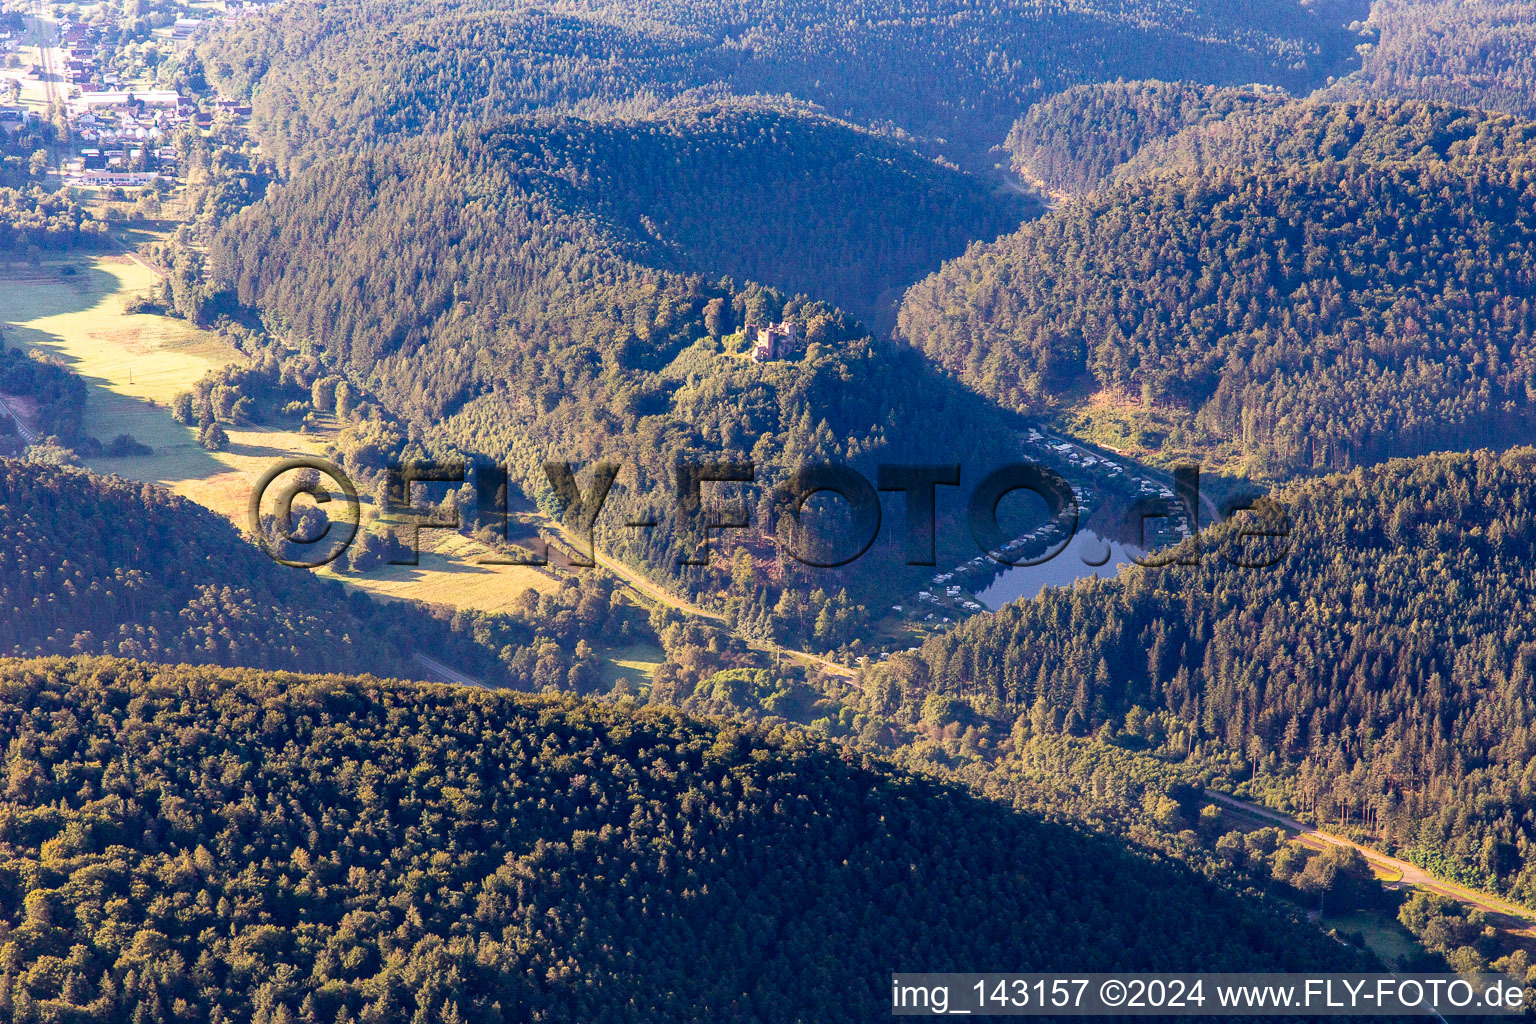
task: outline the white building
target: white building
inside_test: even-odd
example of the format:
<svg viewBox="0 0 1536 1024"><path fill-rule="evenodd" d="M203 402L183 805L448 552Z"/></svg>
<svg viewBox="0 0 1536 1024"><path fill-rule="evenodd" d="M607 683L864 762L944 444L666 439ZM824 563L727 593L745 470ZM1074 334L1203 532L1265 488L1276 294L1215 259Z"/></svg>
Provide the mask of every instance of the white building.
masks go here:
<svg viewBox="0 0 1536 1024"><path fill-rule="evenodd" d="M139 91L127 90L85 93L71 102L71 110L76 113L82 113L94 108L111 107L126 107L134 103L141 103L146 106L175 108L179 103L179 95L173 90L145 90Z"/></svg>

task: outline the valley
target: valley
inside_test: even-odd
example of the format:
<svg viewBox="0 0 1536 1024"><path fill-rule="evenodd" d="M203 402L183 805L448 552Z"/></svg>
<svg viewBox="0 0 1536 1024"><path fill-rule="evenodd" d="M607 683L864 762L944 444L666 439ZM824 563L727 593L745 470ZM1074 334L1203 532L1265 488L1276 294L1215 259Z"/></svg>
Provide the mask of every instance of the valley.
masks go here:
<svg viewBox="0 0 1536 1024"><path fill-rule="evenodd" d="M9 343L55 357L85 380L89 390L83 430L104 443L124 431L153 451L123 458L101 453L81 460L94 471L163 486L221 515L237 528L245 529L252 485L274 462L294 456L325 456L335 435L334 423L312 431L251 423L228 424L229 445L209 452L197 443L196 430L171 417L172 399L203 375L247 359L220 335L156 313L124 313L124 307L159 284L159 274L125 255L107 254L83 259L51 260L26 268L10 267L0 281L0 307L6 311L5 335ZM551 572L514 566L476 565L490 551L467 538L445 538L427 531L421 566L382 567L362 577L339 577L378 596L491 612L503 610L526 588L548 594L558 588L558 577Z"/></svg>
<svg viewBox="0 0 1536 1024"><path fill-rule="evenodd" d="M0 1L0 815L0 1019L117 1022L861 1021L887 1013L892 970L1498 973L1536 997L1536 541L1536 124L1524 2L1051 0L991 8L962 0L706 2L235 0ZM332 463L359 492L356 517L299 472L247 521L257 478L294 455ZM395 466L466 464L466 478L395 485ZM319 570L281 565L342 535L350 545ZM548 546L549 565L504 565L518 550Z"/></svg>

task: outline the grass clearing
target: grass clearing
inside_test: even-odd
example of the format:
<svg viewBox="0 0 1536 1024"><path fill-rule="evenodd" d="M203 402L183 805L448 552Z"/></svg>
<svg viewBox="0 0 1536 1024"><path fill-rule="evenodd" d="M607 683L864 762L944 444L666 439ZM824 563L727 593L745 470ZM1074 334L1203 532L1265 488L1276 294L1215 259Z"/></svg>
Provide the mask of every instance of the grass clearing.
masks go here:
<svg viewBox="0 0 1536 1024"><path fill-rule="evenodd" d="M487 612L507 612L524 590L530 588L542 594L555 593L563 582L556 571L538 567L482 564L478 561L491 555L490 550L470 538L441 531L422 530L418 565L381 565L361 574L335 573L328 567L319 572L382 598L412 600Z"/></svg>
<svg viewBox="0 0 1536 1024"><path fill-rule="evenodd" d="M86 382L89 390L84 430L104 443L125 432L153 449L153 455L123 458L98 457L82 460L94 471L164 486L246 527L248 502L256 480L277 460L297 455L323 455L332 430L303 433L281 427L227 426L230 443L224 451L207 452L197 444L195 431L170 416L170 401L206 373L245 358L218 335L166 316L125 313L126 302L158 285L155 272L123 254L82 254L33 264L0 264L0 318L8 343L57 356ZM559 569L478 564L492 553L480 543L456 534L424 530L418 566L382 566L361 575L319 571L385 600L412 600L489 612L506 612L526 589L553 594L563 583ZM607 660L606 675L644 681L664 656L660 649L643 643L598 650ZM363 520L372 520L372 505L364 503Z"/></svg>
<svg viewBox="0 0 1536 1024"><path fill-rule="evenodd" d="M197 459L175 453L185 445L195 445L194 431L170 418L167 404L207 371L241 360L240 354L217 336L168 317L124 312L126 301L158 283L153 272L125 256L108 254L65 262L51 261L33 266L0 266L0 308L4 313L8 342L57 356L90 386L84 430L104 442L125 432L157 450L167 449L171 459L162 474L149 470L154 479L168 481L213 473L212 458Z"/></svg>
<svg viewBox="0 0 1536 1024"><path fill-rule="evenodd" d="M0 303L9 342L58 356L90 386L84 430L105 443L125 432L154 449L153 456L85 459L91 470L162 485L216 511L243 528L252 485L274 461L295 455L323 453L328 435L272 427L227 427L231 444L222 452L207 452L197 445L194 430L173 420L168 409L172 398L210 371L244 358L217 335L162 315L125 313L125 302L157 285L155 273L124 255L108 254L0 268ZM474 564L489 553L471 540L423 531L421 566L388 566L361 576L341 576L346 583L386 598L409 599L488 611L504 611L527 587L547 594L559 588L558 578L536 568Z"/></svg>
<svg viewBox="0 0 1536 1024"><path fill-rule="evenodd" d="M124 458L98 457L82 460L95 471L163 485L243 525L252 483L274 460L296 454L318 454L324 445L322 435L259 427L229 427L230 446L222 452L207 452L197 444L194 428L176 422L169 413L170 400L208 372L244 358L219 336L168 316L125 313L126 302L158 285L155 272L124 254L102 254L0 268L0 304L9 343L57 356L89 385L84 431L105 443L124 432L153 449L153 455Z"/></svg>
<svg viewBox="0 0 1536 1024"><path fill-rule="evenodd" d="M1193 417L1185 411L1161 407L1148 407L1129 396L1105 388L1090 394L1082 394L1065 404L1054 420L1054 426L1073 436L1154 467L1167 467L1180 462L1200 462L1204 472L1214 475L1240 472L1244 462L1240 444L1192 443L1183 433L1193 429Z"/></svg>
<svg viewBox="0 0 1536 1024"><path fill-rule="evenodd" d="M1373 875L1377 881L1387 884L1401 883L1403 876L1402 871L1387 865L1372 861L1370 865Z"/></svg>
<svg viewBox="0 0 1536 1024"><path fill-rule="evenodd" d="M1367 948L1390 967L1398 968L1404 966L1422 952L1422 948L1409 932L1395 919L1382 912L1357 911L1341 914L1325 914L1318 920L1323 929L1336 929L1342 933L1355 933L1362 937Z"/></svg>
<svg viewBox="0 0 1536 1024"><path fill-rule="evenodd" d="M605 683L610 687L622 679L628 679L636 685L648 684L654 671L665 659L665 652L657 645L645 642L635 642L616 646L594 645L595 653L606 660L602 672Z"/></svg>

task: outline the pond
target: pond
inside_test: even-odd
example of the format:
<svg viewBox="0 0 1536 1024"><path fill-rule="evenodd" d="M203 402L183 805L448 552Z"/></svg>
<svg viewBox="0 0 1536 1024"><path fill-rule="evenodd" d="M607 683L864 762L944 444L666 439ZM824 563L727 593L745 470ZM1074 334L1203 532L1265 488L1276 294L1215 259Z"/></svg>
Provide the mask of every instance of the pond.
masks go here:
<svg viewBox="0 0 1536 1024"><path fill-rule="evenodd" d="M1132 564L1132 556L1140 557L1145 553L1133 546L1105 539L1091 530L1080 530L1060 553L1044 564L1005 568L994 581L976 595L979 601L993 612L1016 599L1036 597L1046 586L1068 586L1081 579L1113 576L1121 566Z"/></svg>

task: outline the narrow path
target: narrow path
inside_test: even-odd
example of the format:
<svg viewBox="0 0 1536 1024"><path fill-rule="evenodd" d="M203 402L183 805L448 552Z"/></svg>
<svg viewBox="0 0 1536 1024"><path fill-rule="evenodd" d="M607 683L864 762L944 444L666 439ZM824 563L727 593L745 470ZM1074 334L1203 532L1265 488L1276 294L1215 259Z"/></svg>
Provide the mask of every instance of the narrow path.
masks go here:
<svg viewBox="0 0 1536 1024"><path fill-rule="evenodd" d="M120 249L123 254L133 262L152 273L159 280L165 280L168 275L167 271L145 259L122 239L114 235L108 235L109 239Z"/></svg>
<svg viewBox="0 0 1536 1024"><path fill-rule="evenodd" d="M623 563L594 549L594 562L618 576L631 586L660 603L688 615L710 619L737 636L720 613L707 610L666 590ZM809 652L773 646L738 636L749 648L764 654L780 654L794 661L820 668L845 679L852 679L856 673L849 667Z"/></svg>
<svg viewBox="0 0 1536 1024"><path fill-rule="evenodd" d="M601 567L621 578L632 587L644 593L657 602L691 616L705 618L723 624L725 620L721 614L707 609L674 594L653 582L638 571L594 548L593 559ZM563 528L560 536L566 537Z"/></svg>
<svg viewBox="0 0 1536 1024"><path fill-rule="evenodd" d="M1515 919L1525 928L1536 924L1536 912L1492 895L1437 878L1412 863L1392 857L1343 837L1321 830L1282 813L1208 788L1204 795L1218 803L1254 817L1277 824L1301 838L1315 843L1358 850L1372 865L1401 873L1402 884L1431 891L1485 911Z"/></svg>

